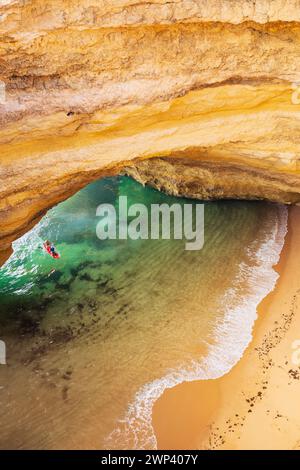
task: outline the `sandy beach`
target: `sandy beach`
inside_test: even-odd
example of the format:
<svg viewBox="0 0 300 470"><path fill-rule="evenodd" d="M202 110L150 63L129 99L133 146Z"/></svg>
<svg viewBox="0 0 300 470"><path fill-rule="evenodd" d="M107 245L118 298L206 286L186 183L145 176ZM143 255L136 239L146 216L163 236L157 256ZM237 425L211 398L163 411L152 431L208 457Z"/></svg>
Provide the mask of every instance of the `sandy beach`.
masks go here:
<svg viewBox="0 0 300 470"><path fill-rule="evenodd" d="M300 319L300 250L300 207L291 207L289 214L288 231L280 261L276 268L280 276L274 291L267 296L258 308L258 316L253 333L253 339L239 363L226 375L219 379L185 383L166 391L156 403L153 412L153 421L159 449L263 449L300 449L300 411L299 402L300 380L300 355L295 348L300 349Z"/></svg>

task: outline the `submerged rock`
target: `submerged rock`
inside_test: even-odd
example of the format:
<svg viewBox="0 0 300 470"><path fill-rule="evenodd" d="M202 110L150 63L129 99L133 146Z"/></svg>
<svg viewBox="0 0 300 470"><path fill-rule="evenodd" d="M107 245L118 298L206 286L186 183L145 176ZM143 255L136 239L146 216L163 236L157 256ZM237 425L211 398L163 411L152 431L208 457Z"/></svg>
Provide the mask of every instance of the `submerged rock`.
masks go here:
<svg viewBox="0 0 300 470"><path fill-rule="evenodd" d="M29 230L50 207L63 200L94 179L124 170L139 180L173 194L206 199L221 198L265 199L294 204L300 200L299 151L300 136L298 83L300 79L300 14L297 0L269 0L233 2L229 0L187 2L149 1L145 3L133 3L128 0L104 2L59 0L55 1L33 0L29 2L6 2L1 6L0 49L1 70L0 133L1 166L0 173L0 263L11 254L11 242ZM153 157L164 157L157 160L143 161Z"/></svg>

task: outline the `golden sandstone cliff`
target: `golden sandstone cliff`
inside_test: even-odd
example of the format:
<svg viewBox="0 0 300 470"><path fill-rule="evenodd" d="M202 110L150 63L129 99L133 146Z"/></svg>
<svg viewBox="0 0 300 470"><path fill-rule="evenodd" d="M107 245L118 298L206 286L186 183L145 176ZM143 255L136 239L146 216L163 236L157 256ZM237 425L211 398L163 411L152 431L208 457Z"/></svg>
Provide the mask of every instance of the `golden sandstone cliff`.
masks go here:
<svg viewBox="0 0 300 470"><path fill-rule="evenodd" d="M290 203L300 202L300 169L299 165L300 137L300 82L300 2L295 0L0 0L0 121L0 262L10 255L11 242L35 224L48 208L67 197L92 180L104 175L124 172L169 193L201 198L259 198Z"/></svg>

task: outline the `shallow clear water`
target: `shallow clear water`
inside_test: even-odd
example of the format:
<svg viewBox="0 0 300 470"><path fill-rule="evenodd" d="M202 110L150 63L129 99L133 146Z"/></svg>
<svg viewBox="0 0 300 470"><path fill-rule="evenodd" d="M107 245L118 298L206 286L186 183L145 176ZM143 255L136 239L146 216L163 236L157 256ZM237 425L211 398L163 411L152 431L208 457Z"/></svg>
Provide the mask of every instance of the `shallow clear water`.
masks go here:
<svg viewBox="0 0 300 470"><path fill-rule="evenodd" d="M182 240L120 240L100 241L96 236L96 206L106 201L116 206L118 195L126 195L131 203L183 203L188 201L167 196L152 189L143 187L126 177L104 179L90 185L65 202L52 209L34 229L14 244L14 254L0 271L0 337L7 345L7 366L0 366L0 448L56 448L155 447L155 438L151 424L151 410L153 402L165 388L185 380L222 375L237 361L250 339L257 304L274 285L276 278L272 266L278 259L286 226L286 211L275 204L230 201L205 203L205 243L202 251L186 251ZM54 260L42 250L41 245L46 238L54 241L61 256L61 260Z"/></svg>

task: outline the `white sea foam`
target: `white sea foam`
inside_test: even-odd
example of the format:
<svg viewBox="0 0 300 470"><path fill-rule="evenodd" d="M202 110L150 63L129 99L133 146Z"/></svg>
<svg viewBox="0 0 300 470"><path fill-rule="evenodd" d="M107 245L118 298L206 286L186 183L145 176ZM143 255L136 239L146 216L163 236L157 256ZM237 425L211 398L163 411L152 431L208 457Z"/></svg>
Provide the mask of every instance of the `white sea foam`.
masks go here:
<svg viewBox="0 0 300 470"><path fill-rule="evenodd" d="M15 295L20 295L26 293L34 286L34 282L26 282L19 290L14 287L17 283L19 278L29 273L33 274L33 273L37 272L38 266L33 264L31 268L26 265L26 261L40 248L41 250L43 245L43 240L40 235L41 229L46 227L50 222L47 214L43 219L28 232L18 239L13 242L12 245L13 253L3 266L1 269L5 272L5 276L11 276L11 286L13 287Z"/></svg>
<svg viewBox="0 0 300 470"><path fill-rule="evenodd" d="M278 263L283 246L287 229L288 209L278 205L278 215L270 231L268 230L263 241L253 243L248 250L248 257L252 260L251 266L244 263L240 265L239 273L231 289L226 292L223 304L227 306L221 321L216 326L214 332L214 340L208 346L208 354L199 361L195 360L186 367L179 370L173 370L163 377L145 385L137 392L124 417L118 424L117 428L108 436L105 444L107 448L126 449L157 449L157 444L152 423L152 409L155 402L167 388L171 388L183 382L218 378L229 372L240 359L252 338L252 331L257 315L257 307L266 295L274 289L278 276L273 267ZM245 288L247 289L249 295L245 295ZM243 294L241 299L241 289Z"/></svg>

